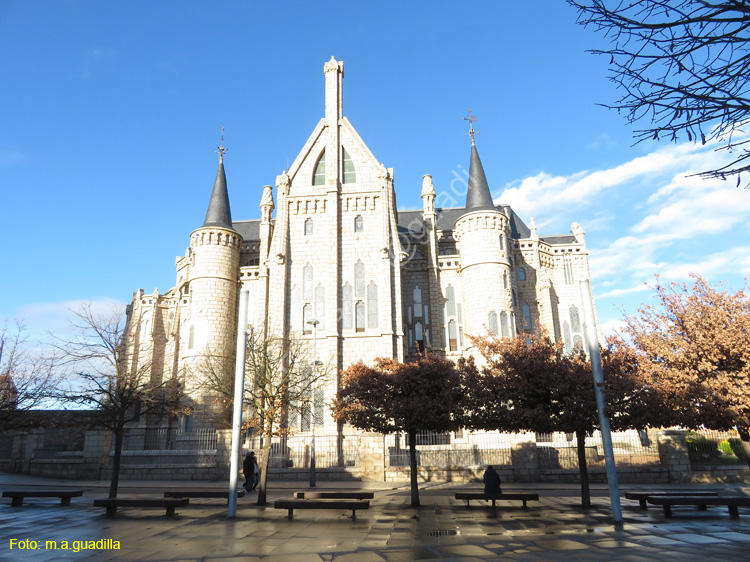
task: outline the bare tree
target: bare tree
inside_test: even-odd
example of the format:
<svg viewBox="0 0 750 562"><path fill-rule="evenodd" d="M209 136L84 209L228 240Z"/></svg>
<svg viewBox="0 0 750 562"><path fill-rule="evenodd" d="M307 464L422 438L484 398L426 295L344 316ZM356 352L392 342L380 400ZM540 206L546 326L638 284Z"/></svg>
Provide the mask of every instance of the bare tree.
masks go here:
<svg viewBox="0 0 750 562"><path fill-rule="evenodd" d="M32 424L32 418L24 419L23 412L43 407L48 399L52 397L59 382L53 371L54 363L51 357L47 357L43 353L30 350L28 334L23 324L16 320L11 327L6 322L0 330L0 431L10 429L22 429L27 421Z"/></svg>
<svg viewBox="0 0 750 562"><path fill-rule="evenodd" d="M253 429L262 439L262 449L260 461L261 475L257 504L262 505L266 504L268 471L272 438L289 436L294 430L287 422L289 414L296 413L304 417L320 418L323 414L322 409L315 411L313 391L326 383L330 370L327 365L313 365L314 359L307 341L296 337L280 337L272 335L264 335L262 331L251 330L247 343L245 402L252 409L246 427ZM307 418L311 424L320 420Z"/></svg>
<svg viewBox="0 0 750 562"><path fill-rule="evenodd" d="M736 175L739 186L741 173L750 169L750 142L742 129L750 118L750 99L748 89L748 77L750 73L750 3L742 0L590 0L582 1L568 0L569 4L579 9L578 23L604 33L611 43L610 49L593 49L591 53L608 55L610 59L610 77L622 94L614 105L604 105L624 112L628 123L647 122L648 126L635 132L638 141L665 138L675 141L683 134L688 140L706 142L713 140L733 155L733 161L722 167L700 173L701 178L725 178Z"/></svg>
<svg viewBox="0 0 750 562"><path fill-rule="evenodd" d="M88 302L74 313L77 319L73 322L77 335L67 340L56 339L55 348L59 351L61 364L74 374L68 390L60 396L65 401L94 410L93 423L112 431L115 439L113 466L109 497L117 497L121 457L126 426L146 416L163 416L179 412L182 391L178 382L173 379L163 381L152 378L149 348L143 345L131 345L126 338L126 317L124 309L114 308L107 312L98 312Z"/></svg>

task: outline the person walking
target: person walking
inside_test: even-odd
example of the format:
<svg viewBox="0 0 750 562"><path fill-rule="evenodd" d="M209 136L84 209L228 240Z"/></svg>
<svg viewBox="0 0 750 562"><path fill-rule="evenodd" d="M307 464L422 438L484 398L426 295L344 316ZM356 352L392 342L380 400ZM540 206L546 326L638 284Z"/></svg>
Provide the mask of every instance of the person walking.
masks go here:
<svg viewBox="0 0 750 562"><path fill-rule="evenodd" d="M254 452L248 452L243 462L243 474L245 478L245 482L242 487L248 492L253 491L257 485L256 476L258 470L258 466L256 461Z"/></svg>

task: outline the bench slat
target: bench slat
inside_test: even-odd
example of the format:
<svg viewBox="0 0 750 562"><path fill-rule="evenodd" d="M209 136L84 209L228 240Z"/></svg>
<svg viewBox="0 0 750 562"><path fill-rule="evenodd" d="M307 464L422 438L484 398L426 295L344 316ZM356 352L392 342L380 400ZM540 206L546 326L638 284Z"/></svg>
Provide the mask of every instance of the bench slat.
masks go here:
<svg viewBox="0 0 750 562"><path fill-rule="evenodd" d="M693 492L689 491L663 491L659 492L639 491L627 491L624 498L639 501L640 509L647 509L647 502L650 497L677 497L684 496L695 497L718 496L718 492L714 491L697 491Z"/></svg>
<svg viewBox="0 0 750 562"><path fill-rule="evenodd" d="M523 502L523 507L527 508L527 501L532 500L538 501L539 499L538 493L524 493L515 492L496 494L486 494L482 492L457 492L455 495L455 499L460 500L465 500L468 508L470 500L481 500L492 501L492 507L496 507L495 501L500 500L518 500Z"/></svg>
<svg viewBox="0 0 750 562"><path fill-rule="evenodd" d="M83 495L83 490L77 490L53 491L51 490L16 490L12 491L3 491L2 497L11 497L11 507L22 507L24 498L29 497L45 498L50 497L56 497L60 498L60 505L65 506L70 505L72 497L78 497Z"/></svg>
<svg viewBox="0 0 750 562"><path fill-rule="evenodd" d="M374 499L374 492L354 491L315 491L313 492L307 491L305 492L295 492L294 497L296 499L356 499L360 500L369 499Z"/></svg>
<svg viewBox="0 0 750 562"><path fill-rule="evenodd" d="M218 491L196 490L194 491L164 491L164 498L206 498L229 499L229 491ZM237 495L238 498L246 496L244 490L238 490Z"/></svg>
<svg viewBox="0 0 750 562"><path fill-rule="evenodd" d="M738 506L750 507L750 497L698 497L677 496L673 497L653 497L648 499L649 503L662 506L665 517L672 518L672 512L671 507L674 505L694 505L701 509L706 509L707 506L719 506L723 505L727 506L731 518L735 519L739 518Z"/></svg>

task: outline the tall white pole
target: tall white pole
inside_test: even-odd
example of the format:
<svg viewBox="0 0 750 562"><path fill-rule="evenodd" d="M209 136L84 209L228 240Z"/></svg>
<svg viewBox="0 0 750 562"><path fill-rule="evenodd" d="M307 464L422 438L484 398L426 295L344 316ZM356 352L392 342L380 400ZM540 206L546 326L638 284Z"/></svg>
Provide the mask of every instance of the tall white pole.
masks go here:
<svg viewBox="0 0 750 562"><path fill-rule="evenodd" d="M236 517L238 483L239 463L241 449L241 435L242 413L244 393L244 378L247 340L248 291L240 291L235 372L231 446L228 510L228 518Z"/></svg>
<svg viewBox="0 0 750 562"><path fill-rule="evenodd" d="M584 327L589 350L595 387L595 393L600 424L600 429L605 458L606 470L609 487L613 518L615 522L619 523L623 522L619 493L618 483L613 450L609 420L606 415L606 400L603 388L604 383L598 337L596 327L590 280L580 280L580 288L584 311Z"/></svg>

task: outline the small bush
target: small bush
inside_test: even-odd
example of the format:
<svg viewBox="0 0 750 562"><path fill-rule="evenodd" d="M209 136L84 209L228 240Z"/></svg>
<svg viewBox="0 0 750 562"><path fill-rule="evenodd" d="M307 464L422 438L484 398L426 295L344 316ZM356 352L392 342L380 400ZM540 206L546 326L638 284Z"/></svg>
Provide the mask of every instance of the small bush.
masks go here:
<svg viewBox="0 0 750 562"><path fill-rule="evenodd" d="M743 446L742 440L738 438L733 438L726 441L730 447L733 454L739 459L744 462L747 462L747 454Z"/></svg>

